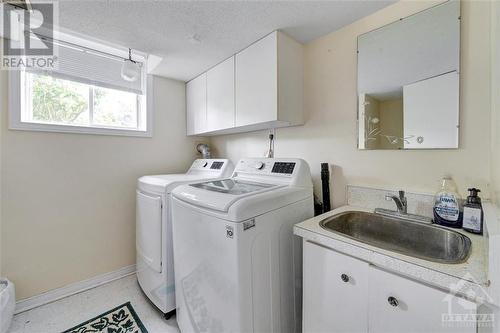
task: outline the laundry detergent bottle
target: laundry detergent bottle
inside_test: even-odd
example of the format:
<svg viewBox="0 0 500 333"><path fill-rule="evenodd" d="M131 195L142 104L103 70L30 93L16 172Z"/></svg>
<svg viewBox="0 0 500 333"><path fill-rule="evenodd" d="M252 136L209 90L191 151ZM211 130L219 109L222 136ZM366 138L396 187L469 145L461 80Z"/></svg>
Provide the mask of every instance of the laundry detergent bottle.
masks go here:
<svg viewBox="0 0 500 333"><path fill-rule="evenodd" d="M458 228L462 228L462 200L458 192L455 184L451 177L443 177L441 187L435 197L434 212L434 222L437 224L449 227Z"/></svg>

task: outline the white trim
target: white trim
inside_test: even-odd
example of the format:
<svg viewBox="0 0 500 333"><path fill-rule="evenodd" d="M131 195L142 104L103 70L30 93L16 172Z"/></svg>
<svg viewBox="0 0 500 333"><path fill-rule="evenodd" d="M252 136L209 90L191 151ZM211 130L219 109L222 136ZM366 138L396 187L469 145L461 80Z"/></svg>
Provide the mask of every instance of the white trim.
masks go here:
<svg viewBox="0 0 500 333"><path fill-rule="evenodd" d="M136 273L136 265L130 265L115 271L103 274L89 279L74 283L28 298L17 301L16 304L15 314L23 312L64 298L102 285L116 280Z"/></svg>
<svg viewBox="0 0 500 333"><path fill-rule="evenodd" d="M483 219L483 231L487 240L488 248L488 260L487 265L488 275L488 279L490 283L489 290L489 294L493 299L492 303L497 306L500 306L500 208L490 202L485 202L483 205L483 210L484 214Z"/></svg>
<svg viewBox="0 0 500 333"><path fill-rule="evenodd" d="M152 75L147 75L147 80L146 84L147 94L146 102L145 104L147 109L146 116L146 123L147 121L146 128L151 138L153 136L154 118L154 110L155 106L154 102L155 98L154 91L154 76ZM143 115L144 118L144 112L142 115Z"/></svg>
<svg viewBox="0 0 500 333"><path fill-rule="evenodd" d="M9 129L14 130L36 131L47 132L86 134L124 136L143 137L153 137L153 123L154 105L153 100L154 96L153 89L153 81L154 79L152 75L147 75L146 100L142 105L146 107L146 130L127 129L103 127L93 127L49 124L22 122L21 119L22 105L23 101L21 97L21 78L20 71L9 71L9 82L8 86L9 96L9 108L8 112L9 118Z"/></svg>

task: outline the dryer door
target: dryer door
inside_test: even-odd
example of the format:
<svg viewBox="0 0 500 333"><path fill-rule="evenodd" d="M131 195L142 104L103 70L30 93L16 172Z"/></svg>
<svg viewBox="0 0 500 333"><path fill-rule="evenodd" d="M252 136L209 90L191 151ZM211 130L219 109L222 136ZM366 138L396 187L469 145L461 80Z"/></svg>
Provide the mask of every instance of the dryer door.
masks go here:
<svg viewBox="0 0 500 333"><path fill-rule="evenodd" d="M162 266L161 262L162 258L162 199L160 195L148 194L138 191L137 190L136 200L137 204L136 209L136 245L137 255L141 257L148 266L161 274Z"/></svg>

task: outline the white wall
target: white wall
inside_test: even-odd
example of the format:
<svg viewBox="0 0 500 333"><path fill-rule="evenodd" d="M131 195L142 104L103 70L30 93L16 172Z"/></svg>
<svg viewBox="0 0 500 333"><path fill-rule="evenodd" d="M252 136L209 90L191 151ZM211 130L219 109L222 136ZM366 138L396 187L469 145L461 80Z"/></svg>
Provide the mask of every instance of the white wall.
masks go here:
<svg viewBox="0 0 500 333"><path fill-rule="evenodd" d="M461 115L460 150L394 151L359 151L356 147L357 138L356 115L357 100L356 91L356 39L358 35L367 32L431 6L433 2L421 1L402 1L381 10L350 25L311 42L305 46L305 101L306 125L277 130L275 150L277 157L300 157L306 159L312 168L316 193L320 193L319 180L320 162L329 162L334 166L332 195L334 206L345 204L345 187L348 183L380 186L435 193L440 178L445 174L451 174L464 194L468 186L477 186L486 191L490 176L490 97L489 93L490 53L489 33L490 29L490 2L468 1L462 2L461 53ZM219 153L235 160L245 156L262 156L266 149L267 132L212 137L211 143Z"/></svg>
<svg viewBox="0 0 500 333"><path fill-rule="evenodd" d="M187 138L185 134L185 83L154 77L154 138L143 138L17 131L7 129L7 76L5 71L0 71L1 156L2 200L1 266L3 273L16 284L18 298L23 298L121 268L135 263L135 181L140 176L146 174L183 172L196 156L195 143L198 139Z"/></svg>

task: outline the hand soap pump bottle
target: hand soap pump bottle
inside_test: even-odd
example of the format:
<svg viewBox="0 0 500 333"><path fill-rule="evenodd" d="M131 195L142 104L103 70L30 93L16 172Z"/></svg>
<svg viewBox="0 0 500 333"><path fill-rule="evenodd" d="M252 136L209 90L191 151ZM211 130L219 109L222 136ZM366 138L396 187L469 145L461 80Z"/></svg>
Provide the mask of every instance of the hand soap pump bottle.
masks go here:
<svg viewBox="0 0 500 333"><path fill-rule="evenodd" d="M463 229L470 232L478 234L483 234L483 212L482 208L481 199L478 195L479 189L473 188L468 188L469 196L467 197L467 201L464 206L463 215Z"/></svg>
<svg viewBox="0 0 500 333"><path fill-rule="evenodd" d="M449 227L458 228L462 228L462 207L461 198L457 191L456 186L452 179L449 177L443 177L441 188L435 196L434 213L434 222L437 224Z"/></svg>

